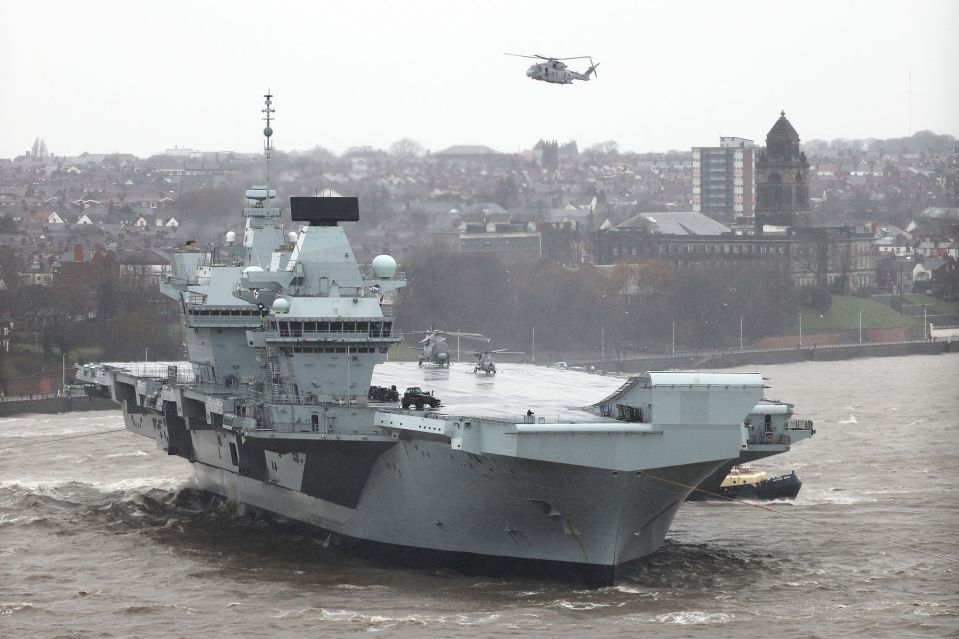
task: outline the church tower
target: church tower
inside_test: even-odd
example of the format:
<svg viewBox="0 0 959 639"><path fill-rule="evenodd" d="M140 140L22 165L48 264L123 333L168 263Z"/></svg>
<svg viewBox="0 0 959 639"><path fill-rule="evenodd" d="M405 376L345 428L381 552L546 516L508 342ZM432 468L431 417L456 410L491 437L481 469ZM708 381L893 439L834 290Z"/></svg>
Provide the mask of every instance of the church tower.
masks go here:
<svg viewBox="0 0 959 639"><path fill-rule="evenodd" d="M799 145L800 137L781 111L781 116L767 134L766 147L758 153L755 164L756 178L756 205L755 220L757 234L762 234L763 224L794 227L808 227L809 196L808 189L808 173L809 165Z"/></svg>

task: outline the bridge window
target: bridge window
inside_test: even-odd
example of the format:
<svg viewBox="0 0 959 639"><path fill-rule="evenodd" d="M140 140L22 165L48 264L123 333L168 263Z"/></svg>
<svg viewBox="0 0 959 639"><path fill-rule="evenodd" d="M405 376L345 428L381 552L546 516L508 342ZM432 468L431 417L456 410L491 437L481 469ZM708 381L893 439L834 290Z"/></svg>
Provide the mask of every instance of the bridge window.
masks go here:
<svg viewBox="0 0 959 639"><path fill-rule="evenodd" d="M380 337L381 325L379 322L370 322L369 329L369 337L374 338Z"/></svg>
<svg viewBox="0 0 959 639"><path fill-rule="evenodd" d="M317 332L322 332L324 333L330 331L329 322L324 321L320 321L316 323L316 328Z"/></svg>
<svg viewBox="0 0 959 639"><path fill-rule="evenodd" d="M343 328L341 322L330 322L330 332L342 332Z"/></svg>
<svg viewBox="0 0 959 639"><path fill-rule="evenodd" d="M343 326L342 330L345 332L354 332L356 329L356 323L351 321L347 322L343 322Z"/></svg>
<svg viewBox="0 0 959 639"><path fill-rule="evenodd" d="M304 323L304 329L303 327L304 332L311 333L316 332L316 321L308 321Z"/></svg>

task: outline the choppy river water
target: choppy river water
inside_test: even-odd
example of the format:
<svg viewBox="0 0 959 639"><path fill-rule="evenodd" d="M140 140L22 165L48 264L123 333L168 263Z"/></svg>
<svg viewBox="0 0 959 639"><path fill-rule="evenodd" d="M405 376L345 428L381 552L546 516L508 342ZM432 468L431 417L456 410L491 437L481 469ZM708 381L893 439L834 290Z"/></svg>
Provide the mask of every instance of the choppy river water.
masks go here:
<svg viewBox="0 0 959 639"><path fill-rule="evenodd" d="M123 427L119 411L0 419L0 637L322 637L375 633L396 637L582 636L733 637L959 637L959 493L955 485L959 462L959 354L752 367L769 377L767 396L796 403L798 416L816 421L816 437L761 465L772 474L796 470L805 483L797 500L768 503L778 514L739 503L690 503L683 506L663 549L638 564L616 587L593 590L552 582L490 579L379 565L323 547L320 536L304 528L252 520L191 487L189 463L154 450L152 441L124 432L26 446L22 445Z"/></svg>

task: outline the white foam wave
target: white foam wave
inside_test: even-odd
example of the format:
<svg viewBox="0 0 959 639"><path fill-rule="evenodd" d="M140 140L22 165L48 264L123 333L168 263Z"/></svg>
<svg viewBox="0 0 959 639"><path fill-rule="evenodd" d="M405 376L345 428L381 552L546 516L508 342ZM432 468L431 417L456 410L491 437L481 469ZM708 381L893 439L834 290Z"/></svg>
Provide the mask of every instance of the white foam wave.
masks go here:
<svg viewBox="0 0 959 639"><path fill-rule="evenodd" d="M272 617L278 619L294 618L314 622L342 622L366 625L371 632L386 630L401 624L414 624L424 626L435 624L452 624L460 626L469 626L486 625L498 621L502 615L498 613L464 614L448 615L429 615L413 614L395 617L391 616L365 613L347 609L306 608L295 610L285 610L275 609Z"/></svg>
<svg viewBox="0 0 959 639"><path fill-rule="evenodd" d="M841 420L836 423L840 424L853 424L858 423L858 422L854 414L849 414L849 418L845 420Z"/></svg>
<svg viewBox="0 0 959 639"><path fill-rule="evenodd" d="M917 601L912 604L915 608L913 614L919 616L955 616L959 615L955 607L940 602L922 601Z"/></svg>
<svg viewBox="0 0 959 639"><path fill-rule="evenodd" d="M103 493L158 489L172 491L182 487L190 480L186 477L140 477L126 479L114 482L82 482L74 479L60 480L0 480L0 489L17 489L44 495L56 495L66 488L87 487Z"/></svg>
<svg viewBox="0 0 959 639"><path fill-rule="evenodd" d="M637 587L624 585L615 585L607 588L607 590L628 594L632 594L641 595L649 597L657 597L658 593L642 589Z"/></svg>
<svg viewBox="0 0 959 639"><path fill-rule="evenodd" d="M36 609L31 604L25 602L21 603L0 603L0 617L9 616L22 611L26 612L34 610Z"/></svg>
<svg viewBox="0 0 959 639"><path fill-rule="evenodd" d="M571 601L562 600L550 605L572 610L581 611L591 610L601 608L609 607L613 604L607 603Z"/></svg>
<svg viewBox="0 0 959 639"><path fill-rule="evenodd" d="M138 450L130 453L119 453L109 454L104 457L108 458L134 457L147 456L150 454L144 451Z"/></svg>
<svg viewBox="0 0 959 639"><path fill-rule="evenodd" d="M0 527L7 525L21 524L22 523L29 524L36 521L40 521L44 519L42 516L13 516L3 512L0 516ZM0 552L0 557L4 556L4 552Z"/></svg>
<svg viewBox="0 0 959 639"><path fill-rule="evenodd" d="M859 494L825 492L812 490L804 490L792 503L792 505L801 506L828 505L850 505L868 503L874 503L880 501L877 497L869 497Z"/></svg>
<svg viewBox="0 0 959 639"><path fill-rule="evenodd" d="M389 587L382 585L366 585L342 584L338 584L334 587L341 589L349 591L359 591L382 590L387 590Z"/></svg>
<svg viewBox="0 0 959 639"><path fill-rule="evenodd" d="M79 435L93 435L110 432L110 429L104 429L99 423L96 427L76 428L67 428L51 430L38 429L11 431L2 433L3 437L16 438L23 438L27 439L31 438L54 439Z"/></svg>
<svg viewBox="0 0 959 639"><path fill-rule="evenodd" d="M725 613L709 613L701 611L681 611L662 614L653 618L656 622L683 625L725 624L734 619L733 615Z"/></svg>

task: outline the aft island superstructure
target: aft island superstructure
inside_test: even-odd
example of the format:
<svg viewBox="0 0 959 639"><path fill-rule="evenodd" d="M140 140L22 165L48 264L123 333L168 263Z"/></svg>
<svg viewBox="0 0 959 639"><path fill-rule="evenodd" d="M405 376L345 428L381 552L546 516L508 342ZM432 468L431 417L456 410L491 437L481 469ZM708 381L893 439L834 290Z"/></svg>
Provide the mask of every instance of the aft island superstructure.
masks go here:
<svg viewBox="0 0 959 639"><path fill-rule="evenodd" d="M783 451L813 430L791 420L791 405L763 401L763 379L756 373L651 372L631 378L613 395L553 420L529 414L517 418L439 410L403 410L395 403L372 402L367 396L375 366L386 360L390 345L400 340L393 327L393 297L406 283L394 260L383 254L361 269L340 223L359 220L356 198L291 197L291 229L286 235L269 184L249 189L242 242L229 233L222 246L183 245L175 252L174 273L161 289L179 304L190 362L146 371L123 365L82 366L77 377L122 404L127 430L155 439L161 449L192 462L199 487L254 508L318 526L339 541L431 556L483 570L505 565L603 583L613 581L616 569L659 548L677 511L693 487L732 464ZM271 128L268 121L266 150L269 160Z"/></svg>

